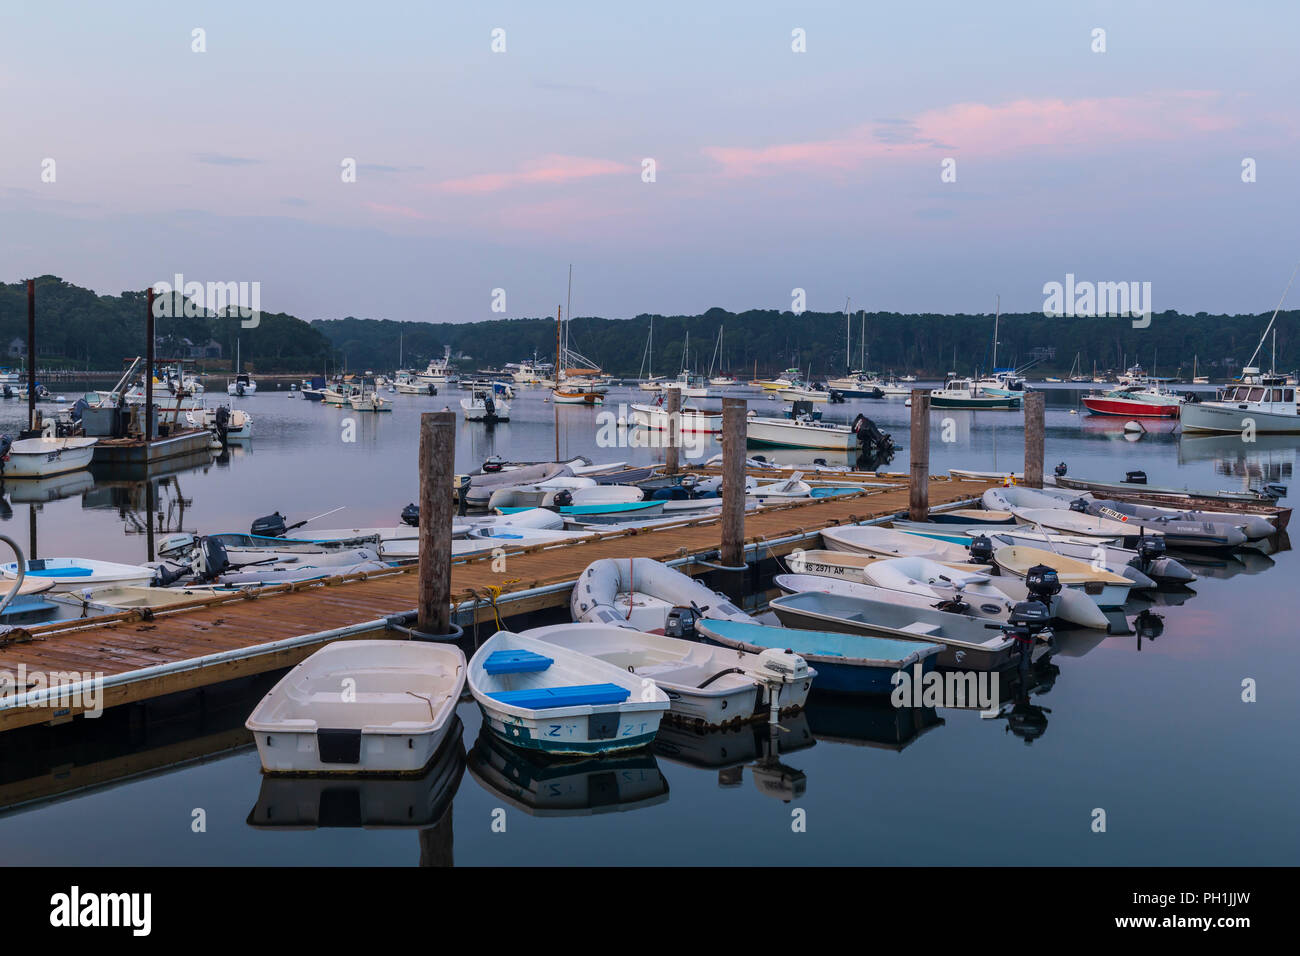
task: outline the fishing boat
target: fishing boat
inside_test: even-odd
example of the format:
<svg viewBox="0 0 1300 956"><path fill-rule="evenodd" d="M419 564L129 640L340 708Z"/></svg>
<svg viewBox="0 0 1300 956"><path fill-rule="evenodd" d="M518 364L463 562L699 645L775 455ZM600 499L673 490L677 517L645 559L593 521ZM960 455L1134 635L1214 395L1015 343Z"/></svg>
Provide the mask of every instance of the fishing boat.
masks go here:
<svg viewBox="0 0 1300 956"><path fill-rule="evenodd" d="M451 368L451 349L450 345L444 345L444 352L442 358L434 358L430 359L424 371L413 374L413 383L417 385L444 387L456 381L456 376Z"/></svg>
<svg viewBox="0 0 1300 956"><path fill-rule="evenodd" d="M915 536L891 529L877 526L850 525L822 529L822 538L828 548L832 550L881 556L890 558L907 557L918 557L946 563L970 562L970 554L966 548L948 542L932 539L919 539Z"/></svg>
<svg viewBox="0 0 1300 956"><path fill-rule="evenodd" d="M110 584L121 585L143 585L151 583L157 573L153 567L126 564L79 557L56 557L42 559L34 558L27 561L24 568L26 576L53 581L51 592L59 593ZM0 565L0 572L8 581L18 577L19 570L17 561Z"/></svg>
<svg viewBox="0 0 1300 956"><path fill-rule="evenodd" d="M997 630L984 619L927 608L913 607L896 603L814 592L780 596L770 602L771 609L786 628L822 633L830 632L918 643L927 648L937 644L943 648L934 656L936 666L972 670L995 670L1013 663L1018 655L1015 640ZM834 678L826 679L826 668L820 655L803 646L796 631L790 630L787 645L819 669L820 687L826 688L834 683ZM851 657L850 645L829 648Z"/></svg>
<svg viewBox="0 0 1300 956"><path fill-rule="evenodd" d="M1101 393L1094 393L1082 398L1082 402L1091 414L1106 416L1119 416L1127 418L1140 418L1144 417L1171 418L1179 417L1182 401L1180 397L1165 390L1159 384L1131 384Z"/></svg>
<svg viewBox="0 0 1300 956"><path fill-rule="evenodd" d="M400 394L413 394L433 396L438 395L438 386L430 381L421 381L418 376L408 370L399 370L395 375L393 383L396 392Z"/></svg>
<svg viewBox="0 0 1300 956"><path fill-rule="evenodd" d="M1246 367L1242 373L1243 384L1229 385L1219 390L1214 401L1189 401L1183 406L1182 427L1185 432L1281 434L1300 434L1300 417L1297 413L1296 388L1286 383L1286 376L1274 374L1261 374L1258 368Z"/></svg>
<svg viewBox="0 0 1300 956"><path fill-rule="evenodd" d="M680 408L678 430L685 433L719 433L722 428L722 411L703 410L694 406L684 406ZM651 405L634 403L630 406L631 414L631 423L636 426L656 430L668 430L671 415L662 404Z"/></svg>
<svg viewBox="0 0 1300 956"><path fill-rule="evenodd" d="M587 566L572 589L570 609L573 621L621 626L644 632L663 631L674 608L693 608L712 617L748 621L752 619L722 594L712 591L683 573L649 558L600 559Z"/></svg>
<svg viewBox="0 0 1300 956"><path fill-rule="evenodd" d="M463 411L463 416L466 421L479 421L487 423L509 422L510 408L509 403L497 397L492 390L475 387L470 398L460 398L460 405Z"/></svg>
<svg viewBox="0 0 1300 956"><path fill-rule="evenodd" d="M360 386L348 396L348 401L353 410L371 412L392 412L392 402L382 397L378 391Z"/></svg>
<svg viewBox="0 0 1300 956"><path fill-rule="evenodd" d="M210 431L220 439L233 440L245 440L252 437L253 429L253 418L249 413L226 406L211 408L205 407L186 411L186 421L192 428L204 428Z"/></svg>
<svg viewBox="0 0 1300 956"><path fill-rule="evenodd" d="M758 654L775 649L789 649L817 668L817 688L841 693L888 694L894 690L896 673L920 665L923 674L933 670L943 649L940 644L816 630L766 626L754 623L706 618L696 624L700 633L720 646L751 654Z"/></svg>
<svg viewBox="0 0 1300 956"><path fill-rule="evenodd" d="M1066 557L1049 550L1016 545L996 548L994 552L994 562L1002 573L1023 579L1032 567L1044 565L1056 571L1062 585L1082 590L1102 609L1123 607L1134 585L1129 579L1106 570L1100 570L1088 561Z"/></svg>
<svg viewBox="0 0 1300 956"><path fill-rule="evenodd" d="M32 478L46 478L84 469L91 463L97 439L92 437L41 437L13 440L7 435L0 435L0 477L5 479Z"/></svg>
<svg viewBox="0 0 1300 956"><path fill-rule="evenodd" d="M668 695L651 680L638 677L623 668L555 644L500 630L477 650L469 664L468 685L483 714L486 728L511 746L561 755L585 755L633 749L651 744L670 703Z"/></svg>
<svg viewBox="0 0 1300 956"><path fill-rule="evenodd" d="M267 773L419 773L438 751L448 725L456 725L454 712L466 680L466 661L460 649L451 644L402 640L349 640L330 643L290 670L256 707L244 725L254 736L263 768Z"/></svg>
<svg viewBox="0 0 1300 956"><path fill-rule="evenodd" d="M932 408L1003 410L1020 408L1021 396L988 395L979 390L971 379L951 375L946 379L942 388L930 390L930 403Z"/></svg>
<svg viewBox="0 0 1300 956"><path fill-rule="evenodd" d="M602 624L578 623L537 628L524 632L524 636L555 644L621 668L636 677L652 681L669 695L671 716L694 723L697 727L712 729L770 715L775 703L777 712L788 713L803 708L816 674L798 655L778 649L761 654L737 650L728 650L694 641L632 630L625 627Z"/></svg>
<svg viewBox="0 0 1300 956"><path fill-rule="evenodd" d="M227 391L228 395L243 397L243 396L255 394L257 390L257 385L251 374L244 372L237 372L233 380L227 384Z"/></svg>

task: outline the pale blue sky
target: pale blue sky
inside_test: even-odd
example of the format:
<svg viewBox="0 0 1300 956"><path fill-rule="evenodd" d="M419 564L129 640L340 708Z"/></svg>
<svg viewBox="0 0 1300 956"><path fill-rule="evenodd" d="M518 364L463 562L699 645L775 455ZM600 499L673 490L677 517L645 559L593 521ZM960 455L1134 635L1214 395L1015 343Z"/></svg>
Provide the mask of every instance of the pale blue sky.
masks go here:
<svg viewBox="0 0 1300 956"><path fill-rule="evenodd" d="M1072 272L1080 279L1152 282L1154 309L1263 312L1271 307L1300 251L1296 226L1300 3L925 3L339 3L9 2L0 36L0 277L7 281L50 272L110 294L181 274L200 281L261 281L263 307L313 318L356 316L455 321L491 318L491 290L505 288L508 316L553 314L573 262L575 315L789 307L792 287L806 288L809 308L914 311L970 311L1042 309L1042 285ZM340 182L343 158L360 163L357 183ZM1242 158L1258 161L1258 182L1241 182ZM206 29L207 53L191 53L192 28ZM956 158L957 182L940 182L940 162ZM491 30L506 29L506 53L491 53ZM657 182L641 182L642 158L656 159ZM792 29L807 31L807 53L791 52ZM1093 27L1106 29L1106 53L1091 52ZM44 158L56 160L56 182L40 181Z"/></svg>

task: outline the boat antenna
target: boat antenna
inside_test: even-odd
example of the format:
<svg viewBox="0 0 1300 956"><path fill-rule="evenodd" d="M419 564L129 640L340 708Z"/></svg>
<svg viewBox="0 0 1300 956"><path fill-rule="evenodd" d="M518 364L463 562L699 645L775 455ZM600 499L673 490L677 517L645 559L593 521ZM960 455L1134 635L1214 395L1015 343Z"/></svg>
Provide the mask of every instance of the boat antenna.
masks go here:
<svg viewBox="0 0 1300 956"><path fill-rule="evenodd" d="M1253 368L1255 359L1258 355L1273 326L1273 324L1292 285L1300 268L1300 261L1298 261L1296 266L1293 271L1285 289L1259 342L1247 366Z"/></svg>

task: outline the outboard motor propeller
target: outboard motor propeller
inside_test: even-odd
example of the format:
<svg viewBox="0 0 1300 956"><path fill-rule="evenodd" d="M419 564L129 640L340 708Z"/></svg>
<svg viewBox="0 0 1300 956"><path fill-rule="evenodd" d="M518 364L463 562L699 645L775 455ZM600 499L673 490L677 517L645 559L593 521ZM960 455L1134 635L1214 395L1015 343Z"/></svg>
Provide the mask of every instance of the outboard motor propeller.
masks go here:
<svg viewBox="0 0 1300 956"><path fill-rule="evenodd" d="M972 563L977 564L992 564L994 549L989 537L981 534L972 539L969 549Z"/></svg>
<svg viewBox="0 0 1300 956"><path fill-rule="evenodd" d="M414 503L410 503L403 508L400 514L401 521L409 526L418 527L419 523L419 506Z"/></svg>
<svg viewBox="0 0 1300 956"><path fill-rule="evenodd" d="M272 514L255 519L250 528L250 534L267 537L283 537L287 530L285 517L278 511Z"/></svg>
<svg viewBox="0 0 1300 956"><path fill-rule="evenodd" d="M1062 461L1055 467L1054 472L1057 477L1064 477L1068 471L1066 463Z"/></svg>
<svg viewBox="0 0 1300 956"><path fill-rule="evenodd" d="M1062 587L1057 571L1049 566L1040 564L1030 567L1026 573L1025 583L1032 600L1042 604L1044 608L1049 607L1051 599L1061 591Z"/></svg>

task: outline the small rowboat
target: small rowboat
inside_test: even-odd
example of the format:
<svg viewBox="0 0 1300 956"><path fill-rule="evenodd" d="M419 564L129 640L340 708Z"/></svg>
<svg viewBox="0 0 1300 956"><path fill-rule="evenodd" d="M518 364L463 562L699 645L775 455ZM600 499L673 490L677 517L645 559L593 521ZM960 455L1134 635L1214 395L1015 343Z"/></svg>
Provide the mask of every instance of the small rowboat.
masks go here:
<svg viewBox="0 0 1300 956"><path fill-rule="evenodd" d="M865 570L877 563L894 559L887 556L815 549L793 552L787 560L788 566L792 572L800 574L812 574L854 581L863 581ZM991 565L972 564L968 560L960 562L935 562L943 566L969 572L985 572L991 570Z"/></svg>
<svg viewBox="0 0 1300 956"><path fill-rule="evenodd" d="M263 767L267 772L348 773L418 773L426 766L438 750L451 719L465 683L466 667L464 655L455 645L401 640L348 640L327 645L289 671L255 708L245 725L254 735Z"/></svg>
<svg viewBox="0 0 1300 956"><path fill-rule="evenodd" d="M12 441L5 450L0 451L0 476L7 480L17 478L43 478L75 471L85 468L91 463L97 439L85 437L39 437Z"/></svg>
<svg viewBox="0 0 1300 956"><path fill-rule="evenodd" d="M789 648L806 660L813 661L818 669L818 688L834 691L865 694L887 694L893 691L893 674L920 664L924 673L933 669L943 649L939 644L815 630L800 630L734 621L703 619L697 623L698 631L719 645L755 654L771 649ZM819 596L813 594L796 596L787 600Z"/></svg>
<svg viewBox="0 0 1300 956"><path fill-rule="evenodd" d="M726 650L699 642L601 624L578 623L537 628L524 632L524 636L555 644L615 665L638 677L651 679L669 695L671 715L707 728L716 728L770 714L769 693L775 689L779 711L786 712L803 708L815 674L800 657L790 654L784 671L764 671L765 657L740 650Z"/></svg>
<svg viewBox="0 0 1300 956"><path fill-rule="evenodd" d="M872 526L846 526L823 529L821 535L828 548L833 550L881 556L890 558L907 557L919 557L946 563L969 562L971 556L965 547L935 539L923 539L891 529Z"/></svg>
<svg viewBox="0 0 1300 956"><path fill-rule="evenodd" d="M125 585L145 585L153 581L156 571L152 567L132 565L82 558L63 557L59 558L31 559L27 561L25 570L26 576L51 580L53 584L51 592L60 593L108 584ZM18 567L16 561L0 565L0 574L11 580L17 577Z"/></svg>
<svg viewBox="0 0 1300 956"><path fill-rule="evenodd" d="M1003 573L1023 579L1031 567L1045 565L1056 570L1062 585L1083 590L1101 609L1123 607L1135 582L1106 570L1099 570L1087 561L1062 556L1051 551L1021 546L1010 546L995 549L994 561Z"/></svg>
<svg viewBox="0 0 1300 956"><path fill-rule="evenodd" d="M582 518L585 523L619 521L630 517L637 518L644 518L661 514L664 508L664 501L634 501L617 503L561 506L557 509L559 514L566 517ZM518 507L506 507L496 509L501 515L512 515L532 509Z"/></svg>
<svg viewBox="0 0 1300 956"><path fill-rule="evenodd" d="M469 664L468 685L483 714L486 728L513 747L564 755L586 755L632 749L652 743L670 703L667 694L649 678L641 678L617 666L559 646L501 630L480 647Z"/></svg>

